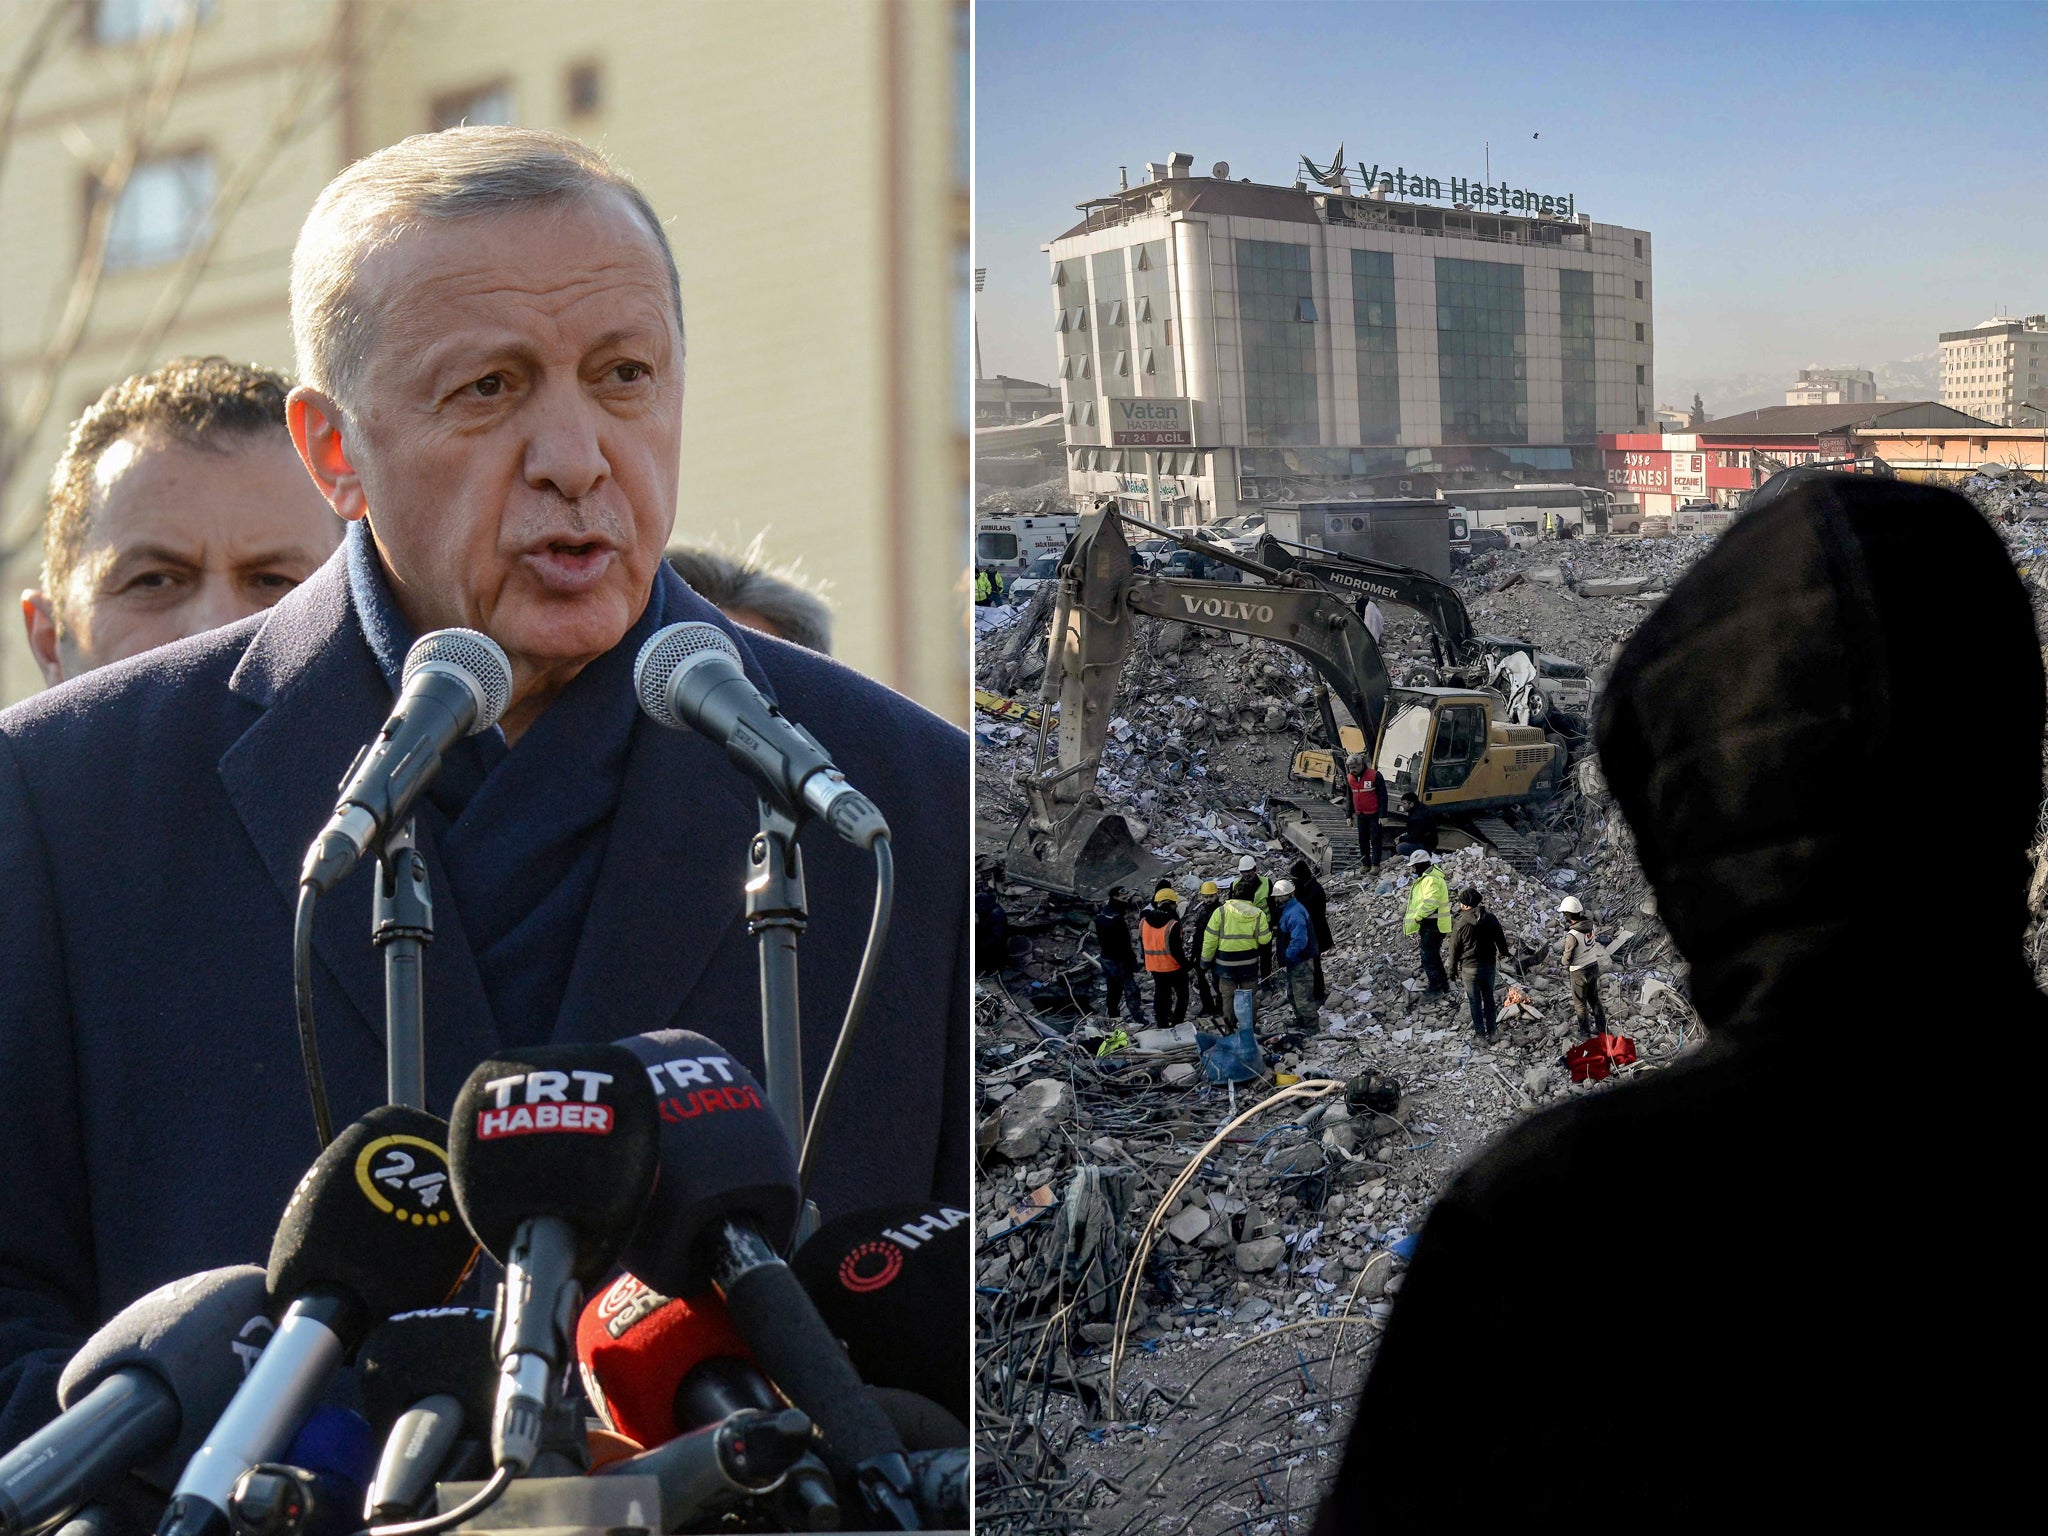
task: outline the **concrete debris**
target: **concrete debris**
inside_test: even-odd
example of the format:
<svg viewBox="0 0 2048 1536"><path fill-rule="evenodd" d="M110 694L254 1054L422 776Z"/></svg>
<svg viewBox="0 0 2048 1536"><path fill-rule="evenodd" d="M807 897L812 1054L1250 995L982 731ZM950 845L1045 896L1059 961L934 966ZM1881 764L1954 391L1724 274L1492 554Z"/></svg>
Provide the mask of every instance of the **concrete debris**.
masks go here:
<svg viewBox="0 0 2048 1536"><path fill-rule="evenodd" d="M1143 1030L1109 1017L1089 907L1016 884L995 883L1012 935L1006 965L980 979L976 1035L980 1128L977 1405L983 1448L978 1529L999 1536L1140 1528L1166 1510L1212 1506L1198 1529L1305 1532L1351 1426L1352 1405L1431 1204L1454 1173L1507 1127L1547 1106L1662 1069L1702 1039L1685 973L1593 757L1580 758L1557 797L1522 827L1540 852L1534 870L1518 870L1482 844L1445 849L1439 862L1453 892L1478 887L1517 951L1496 979L1501 1023L1491 1042L1473 1034L1461 986L1438 998L1423 989L1415 940L1401 934L1408 873L1392 861L1371 875L1349 862L1324 879L1333 936L1316 1027L1298 1028L1281 988L1257 991L1257 1037L1279 1081L1344 1084L1373 1069L1399 1081L1393 1110L1368 1110L1338 1087L1267 1109L1204 1147L1276 1088L1203 1083L1192 1034L1221 1025L1195 1001L1184 1025ZM1277 878L1295 855L1277 850L1267 808L1311 726L1307 668L1285 650L1139 618L1098 786L1106 806L1146 822L1147 844L1186 903L1208 878L1227 884L1242 853ZM1712 540L1610 539L1485 553L1454 577L1480 633L1517 636L1602 672L1619 644ZM1572 1084L1561 1057L1579 1039L1559 961L1566 890L1582 902L1610 956L1601 991L1611 1028L1636 1040L1640 1061L1604 1083ZM1128 1200L1111 1233L1099 1219L1091 1276L1115 1272L1130 1302L1121 1321L1071 1282L1061 1216L1074 1181L1115 1172ZM1012 776L1030 766L1035 730L977 749L978 843L987 873L1026 808ZM2048 528L1989 506L2048 630ZM984 689L1043 668L1044 615L1001 635L1007 655L977 662ZM1391 608L1382 645L1396 682L1425 680L1429 633L1419 618ZM1250 1467L1298 1467L1280 1520L1247 1480L1219 1497L1204 1490L1233 1457ZM2048 904L2048 816L2037 842L2037 917ZM2048 922L2037 921L2028 938L2037 973L2048 981ZM1121 1022L1130 1044L1096 1055Z"/></svg>

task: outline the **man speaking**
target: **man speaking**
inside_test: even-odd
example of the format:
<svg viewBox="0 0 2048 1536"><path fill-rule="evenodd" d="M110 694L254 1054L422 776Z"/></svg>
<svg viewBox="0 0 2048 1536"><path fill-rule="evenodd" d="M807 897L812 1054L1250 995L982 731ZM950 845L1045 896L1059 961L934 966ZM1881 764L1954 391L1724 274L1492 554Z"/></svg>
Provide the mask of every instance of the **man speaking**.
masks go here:
<svg viewBox="0 0 2048 1536"><path fill-rule="evenodd" d="M762 1070L756 951L742 909L756 792L713 741L642 716L632 666L645 638L675 622L715 623L730 636L753 683L811 731L896 828L899 901L874 996L823 1133L814 1193L827 1216L884 1201L967 1194L967 753L965 736L882 686L796 646L733 628L662 562L677 508L684 351L679 278L656 215L637 191L590 149L548 132L479 126L405 140L346 169L313 207L293 255L292 314L300 385L288 421L307 471L349 529L338 554L268 613L90 673L0 715L0 1448L55 1412L54 1381L66 1357L101 1320L163 1281L221 1264L262 1260L287 1197L318 1149L292 1021L291 907L306 849L335 806L336 786L389 713L406 651L419 634L454 625L484 631L510 658L513 696L498 728L456 744L416 810L435 906L425 970L427 1107L445 1116L471 1067L492 1054L544 1041L603 1041L670 1026L708 1032L758 1075ZM313 984L328 1096L339 1125L384 1099L384 979L370 936L374 860L368 860L318 905ZM811 920L800 947L805 1076L816 1094L867 936L875 872L870 857L815 826L801 837Z"/></svg>

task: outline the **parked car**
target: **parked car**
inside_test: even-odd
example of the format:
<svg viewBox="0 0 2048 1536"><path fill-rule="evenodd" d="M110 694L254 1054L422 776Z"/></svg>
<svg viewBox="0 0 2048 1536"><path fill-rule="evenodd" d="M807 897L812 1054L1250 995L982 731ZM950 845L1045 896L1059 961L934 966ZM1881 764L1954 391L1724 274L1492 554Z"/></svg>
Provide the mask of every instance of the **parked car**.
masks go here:
<svg viewBox="0 0 2048 1536"><path fill-rule="evenodd" d="M1140 541L1133 548L1137 563L1137 568L1145 570L1152 569L1171 552L1179 547L1176 541L1161 536Z"/></svg>
<svg viewBox="0 0 2048 1536"><path fill-rule="evenodd" d="M1469 547L1473 555L1491 551L1507 550L1512 545L1506 532L1499 528L1472 527L1469 533Z"/></svg>
<svg viewBox="0 0 2048 1536"><path fill-rule="evenodd" d="M1182 547L1165 557L1153 570L1158 575L1230 582L1243 582L1243 573L1236 568L1210 558L1197 551Z"/></svg>
<svg viewBox="0 0 2048 1536"><path fill-rule="evenodd" d="M1040 587L1056 579L1061 560L1056 556L1045 556L1030 563L1022 573L1010 578L1006 584L1006 600L1013 604L1028 602Z"/></svg>

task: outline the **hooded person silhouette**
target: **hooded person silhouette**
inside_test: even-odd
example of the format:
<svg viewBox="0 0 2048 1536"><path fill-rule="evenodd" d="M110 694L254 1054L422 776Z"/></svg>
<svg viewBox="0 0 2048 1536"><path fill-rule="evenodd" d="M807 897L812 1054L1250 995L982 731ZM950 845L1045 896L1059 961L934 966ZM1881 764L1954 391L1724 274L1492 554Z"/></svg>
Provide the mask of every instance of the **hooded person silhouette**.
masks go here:
<svg viewBox="0 0 2048 1536"><path fill-rule="evenodd" d="M1530 1117L1455 1178L1428 1218L1370 1375L1337 1480L1318 1515L1317 1532L1486 1528L1505 1521L1664 1529L1868 1508L1889 1523L1932 1509L1951 1527L1986 1525L2028 1463L1995 1450L2000 1424L2020 1421L1980 1382L2018 1352L2037 1306L2021 1294L2032 1070L2048 1011L2023 958L2030 845L2042 801L2043 664L2028 599L2000 540L1967 501L1939 489L1837 474L1804 474L1736 523L1637 630L1615 667L1597 722L1602 765L1690 976L1707 1043L1668 1068ZM1917 840L1909 829L1930 777L1962 815Z"/></svg>

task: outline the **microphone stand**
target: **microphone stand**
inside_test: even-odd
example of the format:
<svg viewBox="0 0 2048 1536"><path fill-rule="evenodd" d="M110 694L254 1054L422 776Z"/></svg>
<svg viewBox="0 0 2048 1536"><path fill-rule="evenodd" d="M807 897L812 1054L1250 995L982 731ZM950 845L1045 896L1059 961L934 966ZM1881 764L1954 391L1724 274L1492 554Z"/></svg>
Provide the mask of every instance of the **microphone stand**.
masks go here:
<svg viewBox="0 0 2048 1536"><path fill-rule="evenodd" d="M423 951L433 936L432 902L425 859L415 846L413 822L410 818L387 839L380 853L373 903L373 944L383 952L386 989L387 1102L422 1109L426 1108L423 1006Z"/></svg>
<svg viewBox="0 0 2048 1536"><path fill-rule="evenodd" d="M804 1102L796 941L807 925L807 907L797 823L764 797L759 800L759 830L750 845L746 908L749 930L758 940L765 1085L771 1107L782 1121L793 1146L802 1147L804 1134Z"/></svg>

